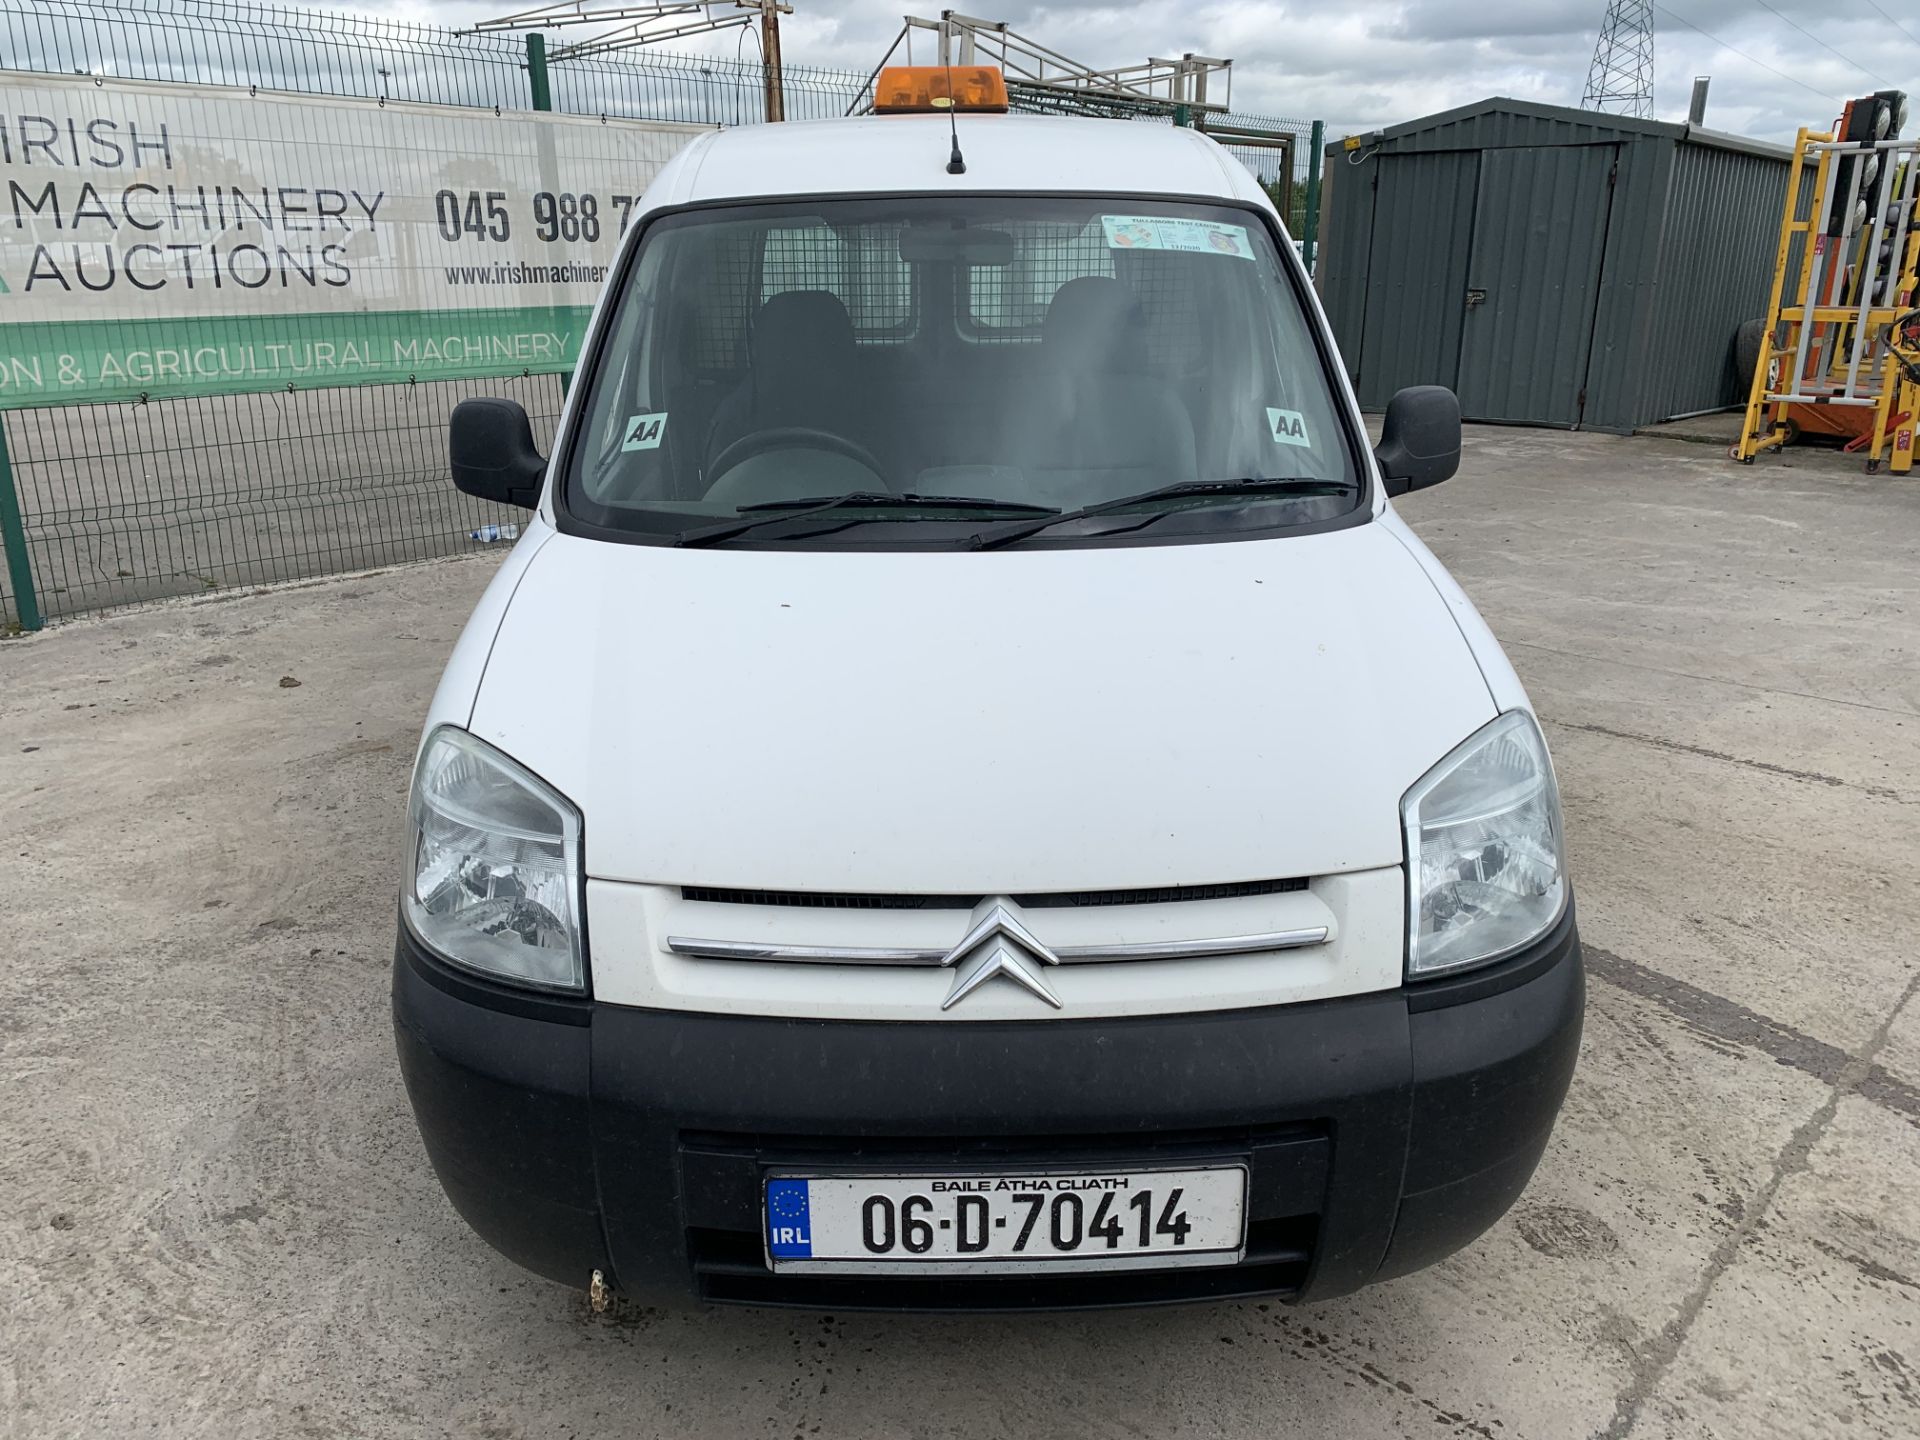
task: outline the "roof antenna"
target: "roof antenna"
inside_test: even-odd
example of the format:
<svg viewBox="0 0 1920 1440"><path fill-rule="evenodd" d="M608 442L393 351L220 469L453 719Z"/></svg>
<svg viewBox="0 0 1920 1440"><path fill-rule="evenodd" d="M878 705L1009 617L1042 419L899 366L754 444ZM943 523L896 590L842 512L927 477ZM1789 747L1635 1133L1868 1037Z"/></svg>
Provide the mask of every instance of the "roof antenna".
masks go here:
<svg viewBox="0 0 1920 1440"><path fill-rule="evenodd" d="M943 102L950 120L951 150L946 170L949 175L964 175L968 170L958 141L956 108L951 62L949 57L945 63L945 71L949 93Z"/></svg>

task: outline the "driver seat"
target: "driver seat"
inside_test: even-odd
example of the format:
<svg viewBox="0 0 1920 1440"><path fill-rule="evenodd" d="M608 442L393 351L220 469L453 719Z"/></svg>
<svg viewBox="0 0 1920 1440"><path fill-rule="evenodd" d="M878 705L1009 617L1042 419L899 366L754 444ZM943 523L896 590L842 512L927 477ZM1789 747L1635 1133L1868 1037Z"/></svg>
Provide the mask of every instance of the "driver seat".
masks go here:
<svg viewBox="0 0 1920 1440"><path fill-rule="evenodd" d="M736 504L792 498L782 493L725 494L725 477L713 476L712 466L728 447L745 437L765 431L795 427L823 431L866 445L856 371L858 357L853 326L844 302L823 289L777 293L762 304L750 323L747 341L748 373L716 408L706 447L704 472L714 484L707 497ZM763 482L737 488L761 491L768 472L751 466Z"/></svg>

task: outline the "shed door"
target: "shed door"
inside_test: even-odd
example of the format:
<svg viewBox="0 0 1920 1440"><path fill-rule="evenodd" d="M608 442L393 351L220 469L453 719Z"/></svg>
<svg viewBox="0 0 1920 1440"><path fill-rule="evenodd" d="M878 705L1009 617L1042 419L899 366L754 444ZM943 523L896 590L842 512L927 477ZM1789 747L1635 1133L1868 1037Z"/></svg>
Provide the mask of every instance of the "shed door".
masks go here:
<svg viewBox="0 0 1920 1440"><path fill-rule="evenodd" d="M1458 390L1465 418L1571 427L1580 422L1608 221L1617 145L1494 149L1483 153L1467 282Z"/></svg>
<svg viewBox="0 0 1920 1440"><path fill-rule="evenodd" d="M1475 150L1384 155L1339 174L1336 184L1371 173L1375 199L1361 345L1345 358L1358 370L1357 391L1363 408L1381 410L1401 387L1426 384L1456 386L1462 342L1460 298L1466 286L1475 196L1481 157Z"/></svg>

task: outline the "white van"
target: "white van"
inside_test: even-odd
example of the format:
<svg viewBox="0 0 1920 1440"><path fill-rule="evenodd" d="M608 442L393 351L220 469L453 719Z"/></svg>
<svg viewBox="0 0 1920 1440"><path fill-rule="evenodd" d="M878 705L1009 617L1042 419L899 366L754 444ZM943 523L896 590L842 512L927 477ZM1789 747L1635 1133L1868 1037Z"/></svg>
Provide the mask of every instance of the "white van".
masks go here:
<svg viewBox="0 0 1920 1440"><path fill-rule="evenodd" d="M1464 594L1395 514L1388 497L1446 479L1459 463L1459 408L1444 389L1403 391L1372 450L1309 282L1265 193L1222 149L1189 129L1000 114L999 75L955 72L965 114L941 113L942 72L884 77L883 112L860 120L762 126L701 137L659 174L620 249L549 458L512 402L468 401L452 420L452 469L459 488L534 512L460 638L431 707L415 773L393 992L400 1061L430 1159L453 1203L485 1240L535 1272L607 1295L844 1309L1098 1306L1256 1295L1316 1300L1424 1266L1473 1240L1514 1202L1540 1158L1575 1064L1585 994L1554 777L1540 729L1509 663Z"/></svg>

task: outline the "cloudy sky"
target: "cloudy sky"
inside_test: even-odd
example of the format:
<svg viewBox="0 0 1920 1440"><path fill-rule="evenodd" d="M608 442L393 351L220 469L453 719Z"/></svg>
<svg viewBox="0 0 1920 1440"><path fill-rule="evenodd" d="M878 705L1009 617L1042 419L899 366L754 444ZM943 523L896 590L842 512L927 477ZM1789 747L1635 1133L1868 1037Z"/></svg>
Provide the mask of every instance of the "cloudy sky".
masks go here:
<svg viewBox="0 0 1920 1440"><path fill-rule="evenodd" d="M1366 130L1496 94L1578 105L1607 0L1058 0L1040 5L1012 0L967 0L965 12L1007 20L1018 31L1089 64L1114 65L1191 51L1234 59L1233 108L1245 112L1327 120L1335 134ZM1920 78L1920 14L1905 0L1677 0L1656 5L1656 112L1663 118L1684 118L1693 76L1714 77L1708 122L1716 128L1787 140L1799 125L1828 123L1845 98L1880 88L1916 88ZM913 0L798 0L783 30L788 61L866 69L878 62ZM534 0L362 0L321 6L453 25L523 7ZM731 34L704 47L732 54L738 37ZM938 0L913 12L938 15Z"/></svg>

